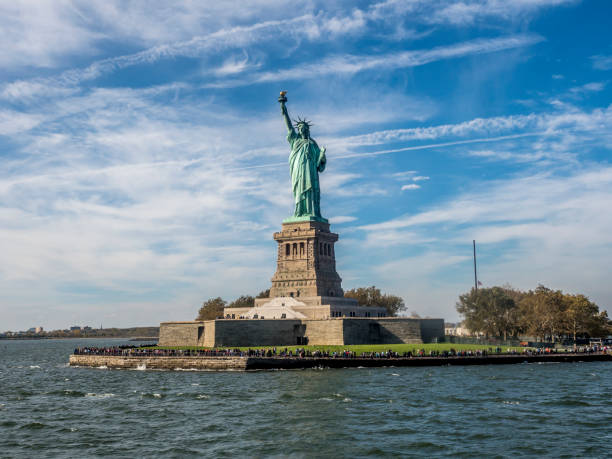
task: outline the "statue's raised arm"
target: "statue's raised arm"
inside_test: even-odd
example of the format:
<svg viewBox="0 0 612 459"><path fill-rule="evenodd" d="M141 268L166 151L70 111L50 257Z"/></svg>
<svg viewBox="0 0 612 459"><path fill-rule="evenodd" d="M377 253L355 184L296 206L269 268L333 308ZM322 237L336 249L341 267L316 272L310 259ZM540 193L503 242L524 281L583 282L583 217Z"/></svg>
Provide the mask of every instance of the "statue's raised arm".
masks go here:
<svg viewBox="0 0 612 459"><path fill-rule="evenodd" d="M287 127L288 132L294 132L294 129L285 104L287 103L286 91L282 91L281 90L280 95L278 100L281 106L281 113Z"/></svg>

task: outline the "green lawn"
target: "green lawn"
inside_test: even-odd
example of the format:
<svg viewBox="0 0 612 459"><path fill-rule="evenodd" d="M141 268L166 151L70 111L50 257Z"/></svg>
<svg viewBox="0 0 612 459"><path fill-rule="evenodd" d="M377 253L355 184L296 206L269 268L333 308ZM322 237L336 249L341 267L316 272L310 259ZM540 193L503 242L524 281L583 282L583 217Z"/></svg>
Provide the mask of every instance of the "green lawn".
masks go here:
<svg viewBox="0 0 612 459"><path fill-rule="evenodd" d="M321 350L319 351L340 352L347 350L352 351L359 355L365 352L380 352L389 350L400 353L409 352L415 352L422 349L428 354L431 350L442 351L453 349L457 351L470 350L488 350L495 351L496 346L492 345L463 344L443 343L431 343L429 344L398 344L376 345L351 345L339 346L335 345L317 346L310 345L304 346L276 346L277 352L286 349L291 350L294 352L298 349L305 349L310 351ZM150 349L198 350L207 348L188 346L160 346L156 347L148 347ZM238 349L244 350L253 349L272 349L274 346L252 346L250 347L239 347ZM521 352L526 348L522 347L502 347L502 352L506 353L508 349L514 350ZM221 350L227 348L217 348Z"/></svg>

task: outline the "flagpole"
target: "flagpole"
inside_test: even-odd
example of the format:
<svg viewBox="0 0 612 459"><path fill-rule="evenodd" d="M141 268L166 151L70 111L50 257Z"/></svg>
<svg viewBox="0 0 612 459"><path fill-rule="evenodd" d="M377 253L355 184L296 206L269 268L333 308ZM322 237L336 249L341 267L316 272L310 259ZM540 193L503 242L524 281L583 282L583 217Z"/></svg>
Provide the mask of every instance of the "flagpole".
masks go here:
<svg viewBox="0 0 612 459"><path fill-rule="evenodd" d="M473 249L474 269L474 274L475 288L476 293L478 289L477 271L476 256L476 251L475 240L473 240Z"/></svg>

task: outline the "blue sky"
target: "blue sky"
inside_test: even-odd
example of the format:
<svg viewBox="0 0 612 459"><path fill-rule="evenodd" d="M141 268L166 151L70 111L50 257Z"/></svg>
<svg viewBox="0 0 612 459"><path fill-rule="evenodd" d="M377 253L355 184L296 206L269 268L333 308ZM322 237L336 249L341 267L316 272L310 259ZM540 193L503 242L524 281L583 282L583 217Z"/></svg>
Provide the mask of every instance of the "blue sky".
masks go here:
<svg viewBox="0 0 612 459"><path fill-rule="evenodd" d="M161 321L193 319L202 300L219 295L228 300L268 288L275 268L275 245L272 234L292 211L285 132L277 101L278 91L287 89L291 116L307 116L314 124L312 136L327 149L328 167L321 177L322 211L340 237L336 253L344 288L373 285L404 298L409 311L456 321L455 299L473 285L472 239L478 243L479 277L485 286L505 284L528 290L541 283L553 289L584 293L606 310L611 306L610 263L612 256L612 166L610 159L612 123L612 3L604 1L529 0L332 2L126 2L108 1L3 2L0 12L0 331L40 325L50 329L72 325L113 326L155 325Z"/></svg>

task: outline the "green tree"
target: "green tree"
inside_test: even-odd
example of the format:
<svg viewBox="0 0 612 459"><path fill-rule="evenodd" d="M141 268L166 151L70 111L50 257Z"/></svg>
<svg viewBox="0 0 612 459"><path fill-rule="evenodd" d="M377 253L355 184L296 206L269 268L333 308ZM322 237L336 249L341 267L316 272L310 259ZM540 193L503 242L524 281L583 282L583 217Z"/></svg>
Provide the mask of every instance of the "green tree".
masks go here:
<svg viewBox="0 0 612 459"><path fill-rule="evenodd" d="M565 332L575 340L577 335L600 336L606 333L607 313L600 314L599 307L585 296L581 294L575 295L564 295L564 299L566 303L565 316Z"/></svg>
<svg viewBox="0 0 612 459"><path fill-rule="evenodd" d="M397 316L399 312L404 311L406 308L403 299L398 296L387 294L382 294L380 290L374 286L370 286L372 287L351 289L345 292L344 297L353 298L357 300L360 306L379 307L384 307L387 311L387 316Z"/></svg>
<svg viewBox="0 0 612 459"><path fill-rule="evenodd" d="M196 320L211 320L215 319L219 317L223 317L223 310L227 303L220 297L216 298L212 298L204 302L198 313Z"/></svg>
<svg viewBox="0 0 612 459"><path fill-rule="evenodd" d="M497 336L506 339L510 336L516 336L520 330L520 314L514 298L519 293L510 287L500 287L496 286L491 288L473 289L468 293L461 294L456 305L457 311L464 316L464 326L470 330L483 333L487 336Z"/></svg>
<svg viewBox="0 0 612 459"><path fill-rule="evenodd" d="M259 299L262 298L269 298L270 293L270 289L269 289L259 292L255 298Z"/></svg>
<svg viewBox="0 0 612 459"><path fill-rule="evenodd" d="M243 295L238 298L229 304L227 307L232 308L243 308L247 307L250 308L254 307L254 302L255 298L249 295Z"/></svg>

